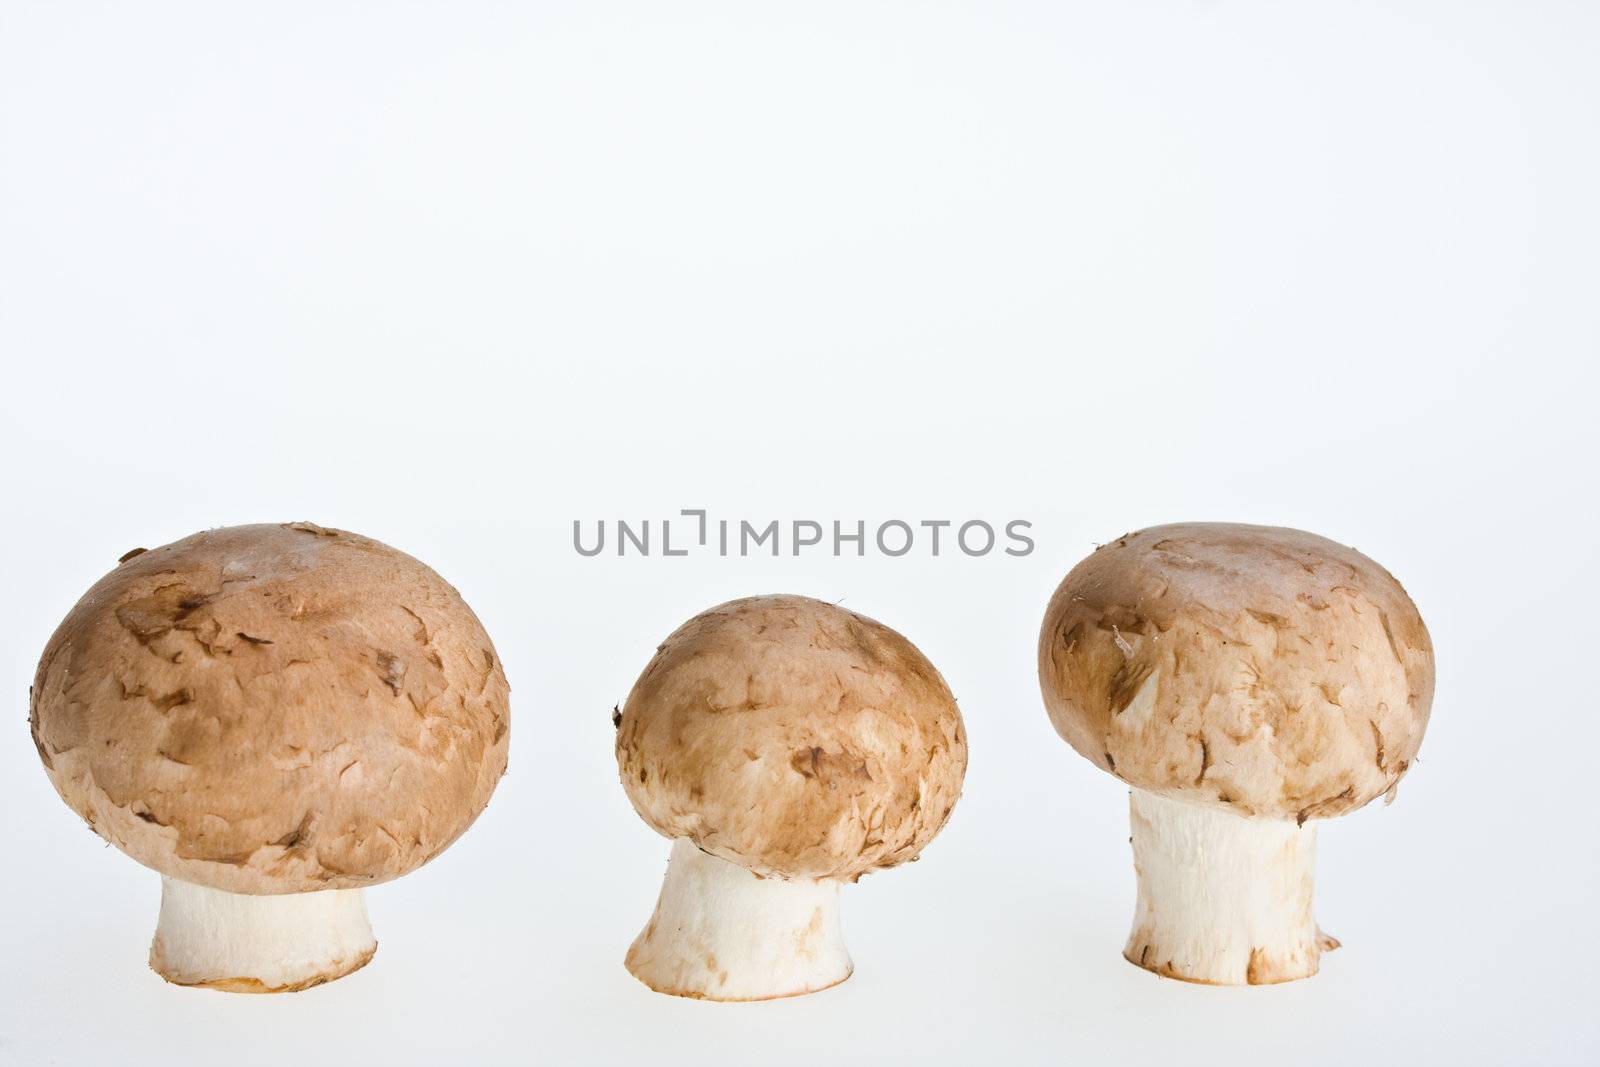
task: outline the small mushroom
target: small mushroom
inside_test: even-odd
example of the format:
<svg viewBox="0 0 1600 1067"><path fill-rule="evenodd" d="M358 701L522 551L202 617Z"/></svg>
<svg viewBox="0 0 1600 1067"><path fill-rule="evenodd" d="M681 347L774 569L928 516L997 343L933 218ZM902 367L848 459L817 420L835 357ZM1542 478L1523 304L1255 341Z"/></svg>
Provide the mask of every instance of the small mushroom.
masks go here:
<svg viewBox="0 0 1600 1067"><path fill-rule="evenodd" d="M884 625L839 607L798 596L764 596L733 601L695 616L666 639L639 678L623 707L615 744L621 780L635 809L650 826L675 843L655 913L625 956L628 971L649 987L662 993L719 1000L760 1000L814 992L846 980L853 966L841 936L838 887L871 871L912 861L945 824L960 792L968 754L961 715L940 674L908 640Z"/></svg>
<svg viewBox="0 0 1600 1067"><path fill-rule="evenodd" d="M508 687L488 636L456 591L420 562L371 539L306 523L218 528L127 558L86 593L48 641L32 689L30 723L38 752L58 793L99 835L162 876L162 901L149 964L169 982L242 992L299 990L343 976L367 964L375 950L362 890L419 868L453 842L481 812L507 764Z"/></svg>
<svg viewBox="0 0 1600 1067"><path fill-rule="evenodd" d="M1037 658L1044 701L1056 730L1084 757L1130 785L1132 840L1138 888L1135 921L1124 955L1132 962L1166 976L1213 984L1262 984L1315 975L1322 952L1338 944L1318 930L1312 911L1316 820L1344 814L1392 791L1415 760L1433 701L1434 665L1430 637L1411 599L1387 571L1355 550L1295 529L1198 523L1153 527L1106 544L1076 566L1055 591L1041 629Z"/></svg>

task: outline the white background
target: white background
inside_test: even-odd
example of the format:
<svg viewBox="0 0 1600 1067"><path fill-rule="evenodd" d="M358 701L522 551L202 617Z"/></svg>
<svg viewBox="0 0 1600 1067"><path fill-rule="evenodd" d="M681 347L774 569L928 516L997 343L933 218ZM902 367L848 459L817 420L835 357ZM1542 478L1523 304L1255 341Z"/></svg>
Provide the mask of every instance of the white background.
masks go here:
<svg viewBox="0 0 1600 1067"><path fill-rule="evenodd" d="M11 1064L808 1063L830 1062L1579 1063L1599 1056L1594 690L1596 359L1600 352L1600 9L1573 3L47 4L0 6L0 487L4 500L0 687L12 697L0 768L6 878L0 899L0 1062ZM515 691L511 771L473 831L431 866L368 894L381 951L359 975L297 996L242 997L167 987L144 967L159 882L89 833L53 794L26 735L25 696L39 649L74 599L123 552L219 524L303 519L351 528L413 552L458 585L496 638ZM1274 988L1212 989L1155 978L1119 958L1133 904L1124 791L1054 737L1036 694L1035 630L1054 583L1094 544L1141 525L1194 518L1304 526L1362 548L1401 576L1433 629L1440 675L1431 732L1397 799L1323 826L1317 913L1345 945L1313 980ZM922 861L844 890L855 978L825 994L765 1005L717 1005L652 995L620 963L653 903L668 847L635 817L615 779L609 713L668 630L713 602L768 590L839 599L906 632L943 671L960 700L972 743L966 797ZM658 518L694 506L733 519L1031 518L1040 547L1031 557L580 559L571 548L572 519Z"/></svg>

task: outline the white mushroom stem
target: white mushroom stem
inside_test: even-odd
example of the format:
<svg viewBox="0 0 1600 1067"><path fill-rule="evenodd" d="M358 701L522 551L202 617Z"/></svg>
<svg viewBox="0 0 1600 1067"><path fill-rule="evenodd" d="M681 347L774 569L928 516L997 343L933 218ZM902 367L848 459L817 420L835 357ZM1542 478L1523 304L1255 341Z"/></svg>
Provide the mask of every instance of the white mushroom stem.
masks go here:
<svg viewBox="0 0 1600 1067"><path fill-rule="evenodd" d="M376 948L360 888L279 895L242 895L163 877L160 916L150 955L150 966L169 982L241 992L283 992L301 989L347 975L370 960Z"/></svg>
<svg viewBox="0 0 1600 1067"><path fill-rule="evenodd" d="M630 972L653 990L669 994L718 1000L760 1000L815 992L848 979L854 967L841 936L837 881L759 877L743 867L703 852L685 838L674 841L668 868L654 915L629 950L625 963Z"/></svg>
<svg viewBox="0 0 1600 1067"><path fill-rule="evenodd" d="M1170 977L1211 984L1267 984L1308 977L1318 971L1321 950L1337 947L1337 942L1320 934L1312 914L1316 828L1289 820L1244 817L1219 809L1186 804L1135 788L1130 793L1132 840L1138 887L1134 925L1124 953L1131 962Z"/></svg>

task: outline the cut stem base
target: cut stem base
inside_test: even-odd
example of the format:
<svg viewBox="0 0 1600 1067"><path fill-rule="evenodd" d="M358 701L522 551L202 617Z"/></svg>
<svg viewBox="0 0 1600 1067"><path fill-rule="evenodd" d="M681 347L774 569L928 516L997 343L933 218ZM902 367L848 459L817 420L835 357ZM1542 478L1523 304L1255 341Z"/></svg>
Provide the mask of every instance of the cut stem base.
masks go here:
<svg viewBox="0 0 1600 1067"><path fill-rule="evenodd" d="M1138 885L1136 915L1124 955L1131 962L1162 975L1200 983L1228 985L1281 983L1316 974L1322 950L1338 944L1320 935L1312 912L1316 828L1286 820L1247 818L1217 809L1186 804L1135 788L1130 795L1133 852Z"/></svg>
<svg viewBox="0 0 1600 1067"><path fill-rule="evenodd" d="M278 895L241 895L163 877L160 917L150 953L150 967L173 984L247 993L294 992L342 977L369 963L376 949L361 889Z"/></svg>
<svg viewBox="0 0 1600 1067"><path fill-rule="evenodd" d="M715 1000L763 1000L814 992L844 981L852 973L853 965L843 941L839 919L837 882L762 878L739 866L703 852L685 838L674 841L669 865L654 915L627 953L625 964L630 973L653 990L674 995Z"/></svg>

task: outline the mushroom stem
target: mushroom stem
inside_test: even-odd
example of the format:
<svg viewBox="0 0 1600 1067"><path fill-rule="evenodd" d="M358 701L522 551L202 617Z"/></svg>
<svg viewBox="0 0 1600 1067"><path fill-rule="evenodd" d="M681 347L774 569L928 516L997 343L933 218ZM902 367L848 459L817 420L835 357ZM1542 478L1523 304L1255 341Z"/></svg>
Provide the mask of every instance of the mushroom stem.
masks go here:
<svg viewBox="0 0 1600 1067"><path fill-rule="evenodd" d="M761 877L740 866L705 853L687 839L676 840L654 915L628 952L624 963L633 975L655 991L681 996L729 1001L770 999L813 992L843 982L854 968L841 936L837 881Z"/></svg>
<svg viewBox="0 0 1600 1067"><path fill-rule="evenodd" d="M337 979L366 965L376 950L361 888L274 895L242 895L202 886L163 876L159 924L150 951L150 965L160 976L175 984L251 993L289 992Z"/></svg>
<svg viewBox="0 0 1600 1067"><path fill-rule="evenodd" d="M1289 820L1244 817L1219 809L1187 804L1135 788L1130 791L1132 841L1138 885L1136 915L1124 955L1131 962L1162 975L1194 982L1226 985L1279 983L1307 977L1317 973L1321 951L1338 944L1320 935L1312 913L1316 828Z"/></svg>

